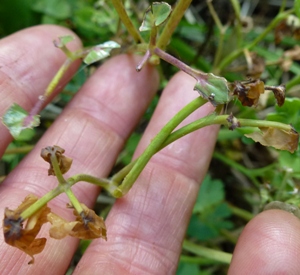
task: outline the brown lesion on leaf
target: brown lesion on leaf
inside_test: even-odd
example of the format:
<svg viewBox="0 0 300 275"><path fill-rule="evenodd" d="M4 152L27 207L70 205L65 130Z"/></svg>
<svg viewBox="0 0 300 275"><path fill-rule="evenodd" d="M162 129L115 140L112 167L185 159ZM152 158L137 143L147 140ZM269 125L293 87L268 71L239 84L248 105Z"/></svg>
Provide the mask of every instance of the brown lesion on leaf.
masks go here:
<svg viewBox="0 0 300 275"><path fill-rule="evenodd" d="M48 175L55 175L55 174L51 160L51 156L55 155L57 159L59 166L60 169L62 174L66 173L70 168L72 164L72 159L63 155L65 151L64 149L56 145L52 146L49 146L41 150L41 156L44 160L50 164L50 168L48 170Z"/></svg>
<svg viewBox="0 0 300 275"><path fill-rule="evenodd" d="M97 215L94 211L88 208L83 204L81 204L82 208L83 208L83 212L79 213L75 210L75 208L73 212L77 220L69 222L64 219L53 213L48 213L48 221L53 225L50 229L50 237L57 239L61 239L67 236L67 235L81 239L89 239L102 238L106 240L106 227L103 219Z"/></svg>
<svg viewBox="0 0 300 275"><path fill-rule="evenodd" d="M35 196L30 193L16 210L11 210L6 207L4 214L3 227L4 237L6 243L17 248L21 250L27 254L32 258L28 264L34 264L34 255L42 252L45 246L46 242L46 238L36 238L43 224L47 222L47 216L51 209L46 206L44 206L27 220L25 227L24 226L24 221L21 217L21 213L39 199Z"/></svg>

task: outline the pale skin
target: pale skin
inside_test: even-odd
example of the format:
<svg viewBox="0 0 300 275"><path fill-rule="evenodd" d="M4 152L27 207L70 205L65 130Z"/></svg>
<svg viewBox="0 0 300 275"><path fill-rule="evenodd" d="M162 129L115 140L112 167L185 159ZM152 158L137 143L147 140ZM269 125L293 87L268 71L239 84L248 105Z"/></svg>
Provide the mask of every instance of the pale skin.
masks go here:
<svg viewBox="0 0 300 275"><path fill-rule="evenodd" d="M74 274L175 274L181 250L181 246L200 184L208 168L218 131L218 127L209 127L193 133L175 142L152 158L129 193L123 198L117 200L106 220L108 240L100 239L92 242L75 270ZM39 157L41 148L56 144L66 149L66 154L74 159L72 167L67 175L86 173L105 178L112 168L123 145L145 111L157 89L159 79L155 68L148 66L138 73L134 70L138 61L137 57L122 55L113 58L102 65L81 89L64 111L36 145L34 149L5 180L0 189L0 201L1 217L5 207L15 209L30 192L40 197L56 185L56 178L47 176L48 164ZM55 26L39 26L19 32L0 41L0 117L14 101L27 110L31 108L39 95L43 92L53 76L65 59L64 54L52 46L52 40L60 36L67 35L71 31ZM258 215L246 226L239 239L228 274L299 274L300 266L300 221L290 213L279 210L269 210ZM2 233L0 239L0 274L65 274L78 243L76 239L68 237L60 241L49 238L47 231L50 226L44 226L41 233L48 238L45 250L36 256L34 265L26 265L31 257L4 243ZM164 91L157 108L134 156L139 155L168 120L186 104L196 97L197 93L193 90L194 80L182 72L173 77ZM91 208L100 190L96 187L86 183L78 183L73 189L79 200ZM68 200L64 194L49 202L49 207L56 213L69 220L73 219L71 211L64 208ZM7 129L1 123L0 128L1 137L0 152L2 154L12 139ZM211 104L206 104L192 115L188 120L192 121L213 111ZM72 45L72 49L80 48L80 42L78 38ZM77 70L76 64L68 73L69 77Z"/></svg>

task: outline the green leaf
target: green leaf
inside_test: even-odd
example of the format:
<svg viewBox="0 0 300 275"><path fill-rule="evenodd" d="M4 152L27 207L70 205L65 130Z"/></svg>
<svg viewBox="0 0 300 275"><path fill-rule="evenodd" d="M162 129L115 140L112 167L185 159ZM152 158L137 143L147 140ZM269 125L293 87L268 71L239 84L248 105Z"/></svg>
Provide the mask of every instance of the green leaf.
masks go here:
<svg viewBox="0 0 300 275"><path fill-rule="evenodd" d="M83 61L88 65L89 65L105 58L109 56L112 49L119 48L120 48L120 45L117 43L113 41L108 41L106 42L98 45L92 48Z"/></svg>
<svg viewBox="0 0 300 275"><path fill-rule="evenodd" d="M55 46L59 48L65 47L66 44L74 40L74 37L70 35L66 35L68 36L62 36L58 38L58 42L56 39L54 42Z"/></svg>
<svg viewBox="0 0 300 275"><path fill-rule="evenodd" d="M17 104L13 104L6 112L3 117L3 123L9 130L12 136L16 139L17 139L23 130L30 128L36 127L40 124L40 120L38 115L31 117L28 116L28 112L23 109L22 107Z"/></svg>
<svg viewBox="0 0 300 275"><path fill-rule="evenodd" d="M300 19L300 0L295 0L294 3L295 14L296 14L299 19Z"/></svg>
<svg viewBox="0 0 300 275"><path fill-rule="evenodd" d="M156 26L158 26L164 23L167 19L171 13L172 9L170 5L168 3L164 2L154 2L152 5L152 9L154 20L155 27Z"/></svg>
<svg viewBox="0 0 300 275"><path fill-rule="evenodd" d="M53 17L57 19L65 19L70 17L71 15L71 7L67 0L50 0L52 1L44 0L36 0L32 7L33 10L39 12Z"/></svg>
<svg viewBox="0 0 300 275"><path fill-rule="evenodd" d="M217 204L224 200L225 193L224 192L224 185L222 181L218 180L211 179L210 175L206 176L203 182L202 183L193 211L193 213L201 213L205 209L212 206Z"/></svg>
<svg viewBox="0 0 300 275"><path fill-rule="evenodd" d="M153 27L157 27L164 23L166 21L170 14L172 10L171 6L168 3L164 2L153 2L151 6L146 10L143 21L139 29L141 32L150 30Z"/></svg>
<svg viewBox="0 0 300 275"><path fill-rule="evenodd" d="M285 101L284 105L281 107L276 106L275 109L276 112L270 113L267 115L266 119L272 121L276 121L288 124L292 124L296 131L300 132L300 122L299 118L300 114L300 99L298 98L286 98Z"/></svg>
<svg viewBox="0 0 300 275"><path fill-rule="evenodd" d="M194 90L197 90L203 98L209 101L215 106L216 106L230 102L232 98L229 93L229 89L227 84L227 80L225 78L216 76L215 75L210 73L208 74L199 73L199 76L196 85L194 86Z"/></svg>

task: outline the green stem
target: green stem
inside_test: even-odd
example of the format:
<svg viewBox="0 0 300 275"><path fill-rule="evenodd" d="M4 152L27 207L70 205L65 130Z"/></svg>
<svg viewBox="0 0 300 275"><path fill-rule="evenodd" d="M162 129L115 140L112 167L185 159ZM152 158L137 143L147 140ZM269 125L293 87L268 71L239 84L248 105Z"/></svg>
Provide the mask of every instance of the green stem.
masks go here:
<svg viewBox="0 0 300 275"><path fill-rule="evenodd" d="M64 192L64 189L60 186L57 187L46 194L41 198L21 213L20 217L24 220L28 219L30 217L39 210L50 201L60 194Z"/></svg>
<svg viewBox="0 0 300 275"><path fill-rule="evenodd" d="M72 183L72 185L80 181L88 182L90 183L98 186L105 189L106 190L110 193L117 192L116 190L119 190L118 185L115 181L104 178L99 178L86 174L78 174L69 178L67 181ZM118 174L123 174L119 172Z"/></svg>
<svg viewBox="0 0 300 275"><path fill-rule="evenodd" d="M63 188L71 203L79 215L82 211L83 213L83 209L80 203L76 197L73 192L70 188L66 186L67 182L64 178L61 172L56 155L54 154L56 153L52 153L50 157L51 163L52 164L55 175L57 178L59 182L59 185Z"/></svg>
<svg viewBox="0 0 300 275"><path fill-rule="evenodd" d="M187 240L184 240L183 245L183 249L193 253L199 256L219 262L227 264L230 264L232 258L232 254L221 251L216 250L199 245L197 245Z"/></svg>
<svg viewBox="0 0 300 275"><path fill-rule="evenodd" d="M275 199L277 201L281 201L286 187L288 181L291 175L291 174L289 170L285 170L285 172L283 180L282 180L278 190L276 194Z"/></svg>
<svg viewBox="0 0 300 275"><path fill-rule="evenodd" d="M5 150L4 155L15 154L25 154L31 151L34 147L34 145L25 145L25 146L13 148L9 148Z"/></svg>
<svg viewBox="0 0 300 275"><path fill-rule="evenodd" d="M138 31L134 26L126 11L124 6L121 0L111 0L111 1L119 16L121 20L130 34L134 39L136 43L143 42L143 39Z"/></svg>
<svg viewBox="0 0 300 275"><path fill-rule="evenodd" d="M293 87L300 84L300 74L298 75L297 75L289 81L287 82L285 86L286 86L286 90L288 91L289 90Z"/></svg>
<svg viewBox="0 0 300 275"><path fill-rule="evenodd" d="M229 204L228 205L232 213L233 214L245 220L246 221L250 221L254 216L253 214L248 211L245 210Z"/></svg>
<svg viewBox="0 0 300 275"><path fill-rule="evenodd" d="M113 176L111 180L116 187L123 179L123 183L119 187L118 194L111 193L115 197L119 197L125 195L129 190L139 175L142 170L153 155L171 143L188 134L204 127L215 124L221 124L228 125L227 121L228 115L219 115L215 112L193 122L171 133L177 126L187 115L201 106L200 100L205 103L204 99L197 98L179 112L161 131L152 141L141 156L129 164ZM273 167L273 164L266 167L250 170L218 153L214 153L214 156L228 165L241 172L251 179L256 186L259 186L259 182L255 178ZM270 121L260 121L248 119L239 119L241 126L258 127L272 127L282 129L287 131L291 131L291 126L286 124ZM191 103L192 107L188 107ZM122 193L119 193L120 189Z"/></svg>
<svg viewBox="0 0 300 275"><path fill-rule="evenodd" d="M210 259L205 259L201 257L200 257L181 255L180 258L180 262L188 263L193 264L204 265L208 265L215 264L215 261Z"/></svg>
<svg viewBox="0 0 300 275"><path fill-rule="evenodd" d="M58 84L60 80L66 72L74 60L67 58L54 77L51 81L46 89L45 94L44 92L44 97L48 97L51 95Z"/></svg>
<svg viewBox="0 0 300 275"><path fill-rule="evenodd" d="M163 143L174 129L189 115L204 104L207 101L199 97L194 100L188 104L175 115L161 130L154 138L149 145L138 159L133 167L130 171L125 177L123 182L119 187L123 193L122 195L126 194L130 189L150 159L161 147ZM112 194L115 196L117 194Z"/></svg>
<svg viewBox="0 0 300 275"><path fill-rule="evenodd" d="M216 152L214 152L213 155L214 158L216 158L224 163L229 166L238 171L242 173L246 176L254 183L256 187L259 187L260 184L259 183L255 176L251 173L252 171L245 167L228 158L221 154Z"/></svg>
<svg viewBox="0 0 300 275"><path fill-rule="evenodd" d="M165 50L176 28L188 7L189 7L192 1L193 0L179 0L171 14L161 34L157 43L157 47L163 50Z"/></svg>
<svg viewBox="0 0 300 275"><path fill-rule="evenodd" d="M68 197L72 205L77 212L79 214L83 212L83 209L80 203L77 198L73 192L70 188L66 188L64 191Z"/></svg>
<svg viewBox="0 0 300 275"><path fill-rule="evenodd" d="M57 158L55 154L56 153L51 153L50 160L53 167L54 173L57 178L59 182L59 184L63 185L64 183L65 185L66 181L63 176L60 169Z"/></svg>
<svg viewBox="0 0 300 275"><path fill-rule="evenodd" d="M243 48L238 49L233 52L223 59L223 60L218 67L218 70L221 71L227 66L235 59L244 52L245 48L246 49L250 50L266 37L267 34L272 31L279 22L285 19L289 15L294 12L294 9L291 9L284 12L278 14L270 23L259 36L255 39L249 44Z"/></svg>

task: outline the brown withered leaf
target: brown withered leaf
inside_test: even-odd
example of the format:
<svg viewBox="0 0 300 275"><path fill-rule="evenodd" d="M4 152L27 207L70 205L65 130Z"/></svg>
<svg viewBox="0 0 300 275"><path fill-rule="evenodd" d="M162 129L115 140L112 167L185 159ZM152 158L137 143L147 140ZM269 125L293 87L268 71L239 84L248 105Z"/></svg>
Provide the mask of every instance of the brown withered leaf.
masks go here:
<svg viewBox="0 0 300 275"><path fill-rule="evenodd" d="M269 86L265 85L265 90L271 90L273 93L276 100L278 106L280 107L284 104L285 100L285 93L286 89L284 84L277 86Z"/></svg>
<svg viewBox="0 0 300 275"><path fill-rule="evenodd" d="M260 131L254 132L249 134L245 134L245 136L251 138L255 141L260 143L265 146L271 146L277 149L290 151L292 153L297 149L299 140L299 134L291 127L290 131L286 131L281 129L268 127L259 127Z"/></svg>
<svg viewBox="0 0 300 275"><path fill-rule="evenodd" d="M254 52L249 52L249 56L246 57L247 63L247 68L248 66L247 73L247 77L252 79L256 79L260 78L261 75L265 69L265 62L264 58L258 55Z"/></svg>
<svg viewBox="0 0 300 275"><path fill-rule="evenodd" d="M66 173L70 168L73 160L71 158L67 157L64 155L62 154L66 151L64 149L56 145L52 146L49 146L41 150L41 156L44 160L50 164L50 168L48 170L48 175L55 175L55 174L51 161L51 157L54 153L56 157L62 174Z"/></svg>
<svg viewBox="0 0 300 275"><path fill-rule="evenodd" d="M48 213L48 220L52 225L49 232L51 237L57 239L61 239L68 235L74 237L81 239L89 239L102 238L106 240L106 227L104 222L102 218L96 215L94 211L88 208L82 203L83 212L79 215L75 209L73 213L76 217L76 221L69 222L64 219L53 213Z"/></svg>
<svg viewBox="0 0 300 275"><path fill-rule="evenodd" d="M251 80L242 82L238 82L238 81L234 82L232 86L234 96L235 95L237 95L243 106L249 106L249 107L257 105L260 95L264 93L264 82L258 79L256 80Z"/></svg>
<svg viewBox="0 0 300 275"><path fill-rule="evenodd" d="M40 253L44 249L46 242L46 238L36 238L43 224L47 222L47 214L51 211L46 205L28 219L24 229L23 226L24 222L20 216L21 213L31 205L39 199L35 196L30 193L16 210L5 209L5 214L3 222L3 229L5 241L8 244L17 248L21 250L27 254L33 259L27 264L34 264L34 255Z"/></svg>
<svg viewBox="0 0 300 275"><path fill-rule="evenodd" d="M280 22L275 29L275 43L278 44L280 43L285 36L292 36L296 39L299 40L300 38L300 19L294 15L289 15L286 19Z"/></svg>
<svg viewBox="0 0 300 275"><path fill-rule="evenodd" d="M290 68L293 63L294 60L300 60L300 46L296 45L295 45L293 49L288 50L284 52L282 61L281 66L283 70L287 72Z"/></svg>

